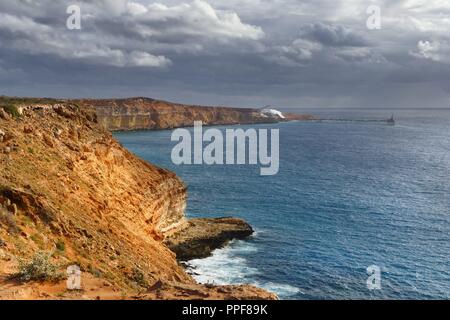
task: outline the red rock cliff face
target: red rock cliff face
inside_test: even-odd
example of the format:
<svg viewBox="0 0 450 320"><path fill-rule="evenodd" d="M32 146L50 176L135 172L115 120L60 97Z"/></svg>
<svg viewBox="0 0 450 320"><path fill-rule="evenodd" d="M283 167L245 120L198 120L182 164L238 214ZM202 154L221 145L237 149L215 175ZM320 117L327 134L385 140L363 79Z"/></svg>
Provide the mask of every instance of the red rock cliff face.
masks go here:
<svg viewBox="0 0 450 320"><path fill-rule="evenodd" d="M0 299L3 294L2 278L16 270L19 259L28 259L40 251L55 253L52 258L60 267L76 262L86 274L92 274L117 286L119 294L122 290L147 290L149 299L198 298L274 298L275 296L262 290L247 286L237 287L212 288L196 284L177 263L175 254L162 242L166 236L182 228L185 223L184 212L186 201L186 188L182 181L173 173L145 162L124 149L105 129L98 125L96 111L90 107L58 102L54 104L20 105L20 115L10 116L0 107L0 207ZM66 244L64 250L56 250L62 243Z"/></svg>
<svg viewBox="0 0 450 320"><path fill-rule="evenodd" d="M204 125L246 124L261 123L269 123L278 122L279 119L268 117L261 114L258 110L254 109L219 107L210 107L194 106L178 104L145 98L135 98L131 99L91 100L81 100L76 103L93 106L97 112L99 123L105 128L113 131L117 130L164 129L193 126L194 121L202 121Z"/></svg>
<svg viewBox="0 0 450 320"><path fill-rule="evenodd" d="M47 239L47 246L36 246L31 242L26 246L27 250L17 251L18 255L27 255L37 250L51 249L55 242L64 241L72 254L86 269L89 264L106 273L117 276L119 282L126 283L126 275L138 266L149 275L159 273L162 279L190 280L188 276L178 267L173 253L160 244L165 234L183 223L186 198L186 187L175 174L147 163L128 152L106 131L97 125L94 109L65 104L24 107L22 116L0 120L1 129L5 132L0 148L3 152L0 156L1 175L0 179L2 203L7 199L16 204L19 209L15 219L31 219L36 224L29 231L25 227L17 238L27 243L36 231L40 229ZM120 275L120 265L124 272Z"/></svg>

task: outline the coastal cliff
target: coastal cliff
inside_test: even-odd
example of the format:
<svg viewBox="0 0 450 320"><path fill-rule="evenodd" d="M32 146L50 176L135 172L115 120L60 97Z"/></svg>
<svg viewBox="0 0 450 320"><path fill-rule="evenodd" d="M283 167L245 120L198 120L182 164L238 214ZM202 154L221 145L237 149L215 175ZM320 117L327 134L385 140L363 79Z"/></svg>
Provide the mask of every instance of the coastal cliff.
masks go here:
<svg viewBox="0 0 450 320"><path fill-rule="evenodd" d="M179 104L146 98L132 98L128 99L86 100L74 101L81 105L86 105L91 106L96 110L99 124L108 130L113 131L140 130L145 129L149 130L166 129L193 126L194 121L202 121L204 125L222 125L245 124L274 123L282 121L297 120L307 120L312 118L308 115L300 115L288 114L286 118L280 118L276 116L262 113L258 109L240 108L199 106Z"/></svg>
<svg viewBox="0 0 450 320"><path fill-rule="evenodd" d="M190 222L185 219L186 187L175 174L147 163L124 149L99 122L104 121L97 109L86 103L76 103L64 101L24 100L17 104L5 104L0 112L0 299L53 299L57 298L116 299L124 298L145 299L276 299L275 295L251 286L213 286L197 284L178 263L176 255L164 242L190 227ZM43 261L35 258L39 254L48 255L49 263L62 273L67 266L75 264L81 267L83 274L83 289L79 294L65 291L65 281L41 282L18 281L14 276L22 269L25 261ZM159 126L170 126L166 121L160 120ZM181 120L176 125L187 124Z"/></svg>

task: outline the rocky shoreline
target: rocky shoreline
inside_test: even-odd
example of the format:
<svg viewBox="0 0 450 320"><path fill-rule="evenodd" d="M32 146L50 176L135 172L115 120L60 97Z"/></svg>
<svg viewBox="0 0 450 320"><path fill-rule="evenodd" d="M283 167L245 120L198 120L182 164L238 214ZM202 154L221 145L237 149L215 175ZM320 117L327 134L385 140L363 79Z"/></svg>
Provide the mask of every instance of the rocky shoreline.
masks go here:
<svg viewBox="0 0 450 320"><path fill-rule="evenodd" d="M185 220L187 186L173 173L148 163L126 150L99 123L95 109L90 106L51 100L12 98L2 97L0 103L0 157L0 253L0 299L250 299L277 299L276 295L250 285L230 286L214 286L197 283L180 265L180 259L205 256L234 238L244 238L252 233L251 227L241 220L231 218ZM75 264L82 270L82 290L68 293L65 279L59 278L71 264ZM37 264L43 272L36 273L35 269L21 268ZM26 280L16 281L17 275L26 272Z"/></svg>
<svg viewBox="0 0 450 320"><path fill-rule="evenodd" d="M182 261L186 261L196 259L206 258L210 256L214 250L226 246L231 240L238 239L244 239L252 235L254 231L248 223L241 219L229 217L224 218L217 218L213 219L203 218L188 220L187 226L184 229L180 230L164 240L164 243L168 246L170 250L176 253L177 260Z"/></svg>

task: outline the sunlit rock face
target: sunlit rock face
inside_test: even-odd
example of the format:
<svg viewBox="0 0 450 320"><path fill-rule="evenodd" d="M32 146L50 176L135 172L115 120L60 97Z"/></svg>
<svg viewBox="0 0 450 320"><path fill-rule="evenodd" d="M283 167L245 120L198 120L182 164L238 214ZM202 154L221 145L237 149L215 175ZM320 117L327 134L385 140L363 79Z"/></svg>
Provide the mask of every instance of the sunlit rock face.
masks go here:
<svg viewBox="0 0 450 320"><path fill-rule="evenodd" d="M220 299L227 298L275 298L271 293L250 286L211 288L196 283L177 262L175 254L163 243L164 239L186 227L187 223L184 213L186 205L186 185L173 173L148 163L137 157L124 148L100 125L96 110L90 106L70 101L48 101L37 103L30 99L3 98L11 107L2 111L0 119L0 236L0 287L2 279L7 279L18 267L18 261L30 259L40 252L59 252L50 258L56 266L63 266L74 261L88 277L96 277L113 285L118 295L124 290L132 294L145 288L156 288L143 298L156 299L171 299L209 297ZM19 291L25 294L11 297L0 291L0 298L32 299L42 297L54 298L53 292L44 284L29 290L25 282ZM195 293L185 296L180 295L187 288ZM64 281L54 284L64 287ZM95 294L97 286L89 294ZM20 108L20 113L12 112Z"/></svg>
<svg viewBox="0 0 450 320"><path fill-rule="evenodd" d="M219 107L212 107L185 105L156 100L145 98L134 98L130 99L102 100L84 100L79 102L94 107L97 112L99 123L105 128L112 131L119 130L132 130L149 129L154 130L193 126L194 121L202 121L204 125L250 124L257 123L269 123L278 122L284 118L276 116L263 114L258 109Z"/></svg>

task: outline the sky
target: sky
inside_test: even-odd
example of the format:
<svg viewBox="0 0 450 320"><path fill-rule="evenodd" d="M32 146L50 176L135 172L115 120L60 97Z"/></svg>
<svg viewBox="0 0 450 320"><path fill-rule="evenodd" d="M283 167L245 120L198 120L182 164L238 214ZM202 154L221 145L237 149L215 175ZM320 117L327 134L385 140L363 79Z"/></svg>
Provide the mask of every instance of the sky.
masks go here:
<svg viewBox="0 0 450 320"><path fill-rule="evenodd" d="M450 98L450 0L255 0L58 0L0 0L0 95L72 98L88 97L111 98L143 96L183 103L251 107L270 105L281 107L449 107ZM76 4L80 9L80 29L69 29L66 21L74 16L66 8ZM380 8L380 28L369 28L367 22L375 21L373 8Z"/></svg>

